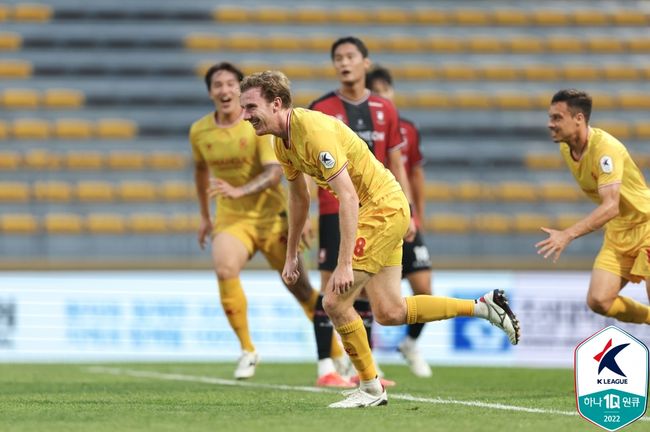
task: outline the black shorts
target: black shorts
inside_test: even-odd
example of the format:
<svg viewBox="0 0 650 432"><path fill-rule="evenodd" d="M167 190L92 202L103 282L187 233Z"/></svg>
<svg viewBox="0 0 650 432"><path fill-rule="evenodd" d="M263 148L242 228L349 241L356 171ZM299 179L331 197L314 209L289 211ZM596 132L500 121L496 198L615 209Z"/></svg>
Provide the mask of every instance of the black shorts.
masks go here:
<svg viewBox="0 0 650 432"><path fill-rule="evenodd" d="M413 242L404 242L403 246L402 267L402 276L403 278L412 273L423 270L431 270L431 264L430 255L427 247L423 241L422 237L419 231L418 231Z"/></svg>
<svg viewBox="0 0 650 432"><path fill-rule="evenodd" d="M338 255L338 251L340 244L340 237L339 214L328 214L324 215L319 215L319 241L318 264L318 270L333 271L337 265Z"/></svg>

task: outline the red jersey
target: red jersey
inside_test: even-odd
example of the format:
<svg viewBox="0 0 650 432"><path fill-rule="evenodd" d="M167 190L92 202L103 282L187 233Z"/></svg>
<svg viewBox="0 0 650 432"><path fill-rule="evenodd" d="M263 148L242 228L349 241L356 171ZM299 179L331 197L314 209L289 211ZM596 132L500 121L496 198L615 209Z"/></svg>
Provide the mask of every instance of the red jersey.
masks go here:
<svg viewBox="0 0 650 432"><path fill-rule="evenodd" d="M401 134L404 138L405 144L402 148L402 160L404 164L407 175L411 174L414 167L419 165L423 162L423 157L420 151L420 134L415 124L408 120L399 117L399 126Z"/></svg>
<svg viewBox="0 0 650 432"><path fill-rule="evenodd" d="M323 96L312 103L308 108L336 117L350 127L358 136L364 140L377 159L386 166L389 160L388 155L390 151L401 149L405 144L399 126L399 116L393 103L386 99L373 94L368 91L366 96L360 101L352 102L340 95L338 91L333 91ZM319 187L319 214L335 214L339 212L339 203L335 196Z"/></svg>

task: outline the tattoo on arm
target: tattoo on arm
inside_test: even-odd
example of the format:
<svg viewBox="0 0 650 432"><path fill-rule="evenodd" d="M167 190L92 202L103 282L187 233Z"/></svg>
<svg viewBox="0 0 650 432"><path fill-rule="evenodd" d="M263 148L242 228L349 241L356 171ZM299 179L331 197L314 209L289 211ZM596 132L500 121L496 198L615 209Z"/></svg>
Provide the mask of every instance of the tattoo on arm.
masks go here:
<svg viewBox="0 0 650 432"><path fill-rule="evenodd" d="M254 194L262 191L276 184L279 180L279 174L281 171L281 166L270 165L265 167L264 171L249 182L242 186L242 192L246 195Z"/></svg>

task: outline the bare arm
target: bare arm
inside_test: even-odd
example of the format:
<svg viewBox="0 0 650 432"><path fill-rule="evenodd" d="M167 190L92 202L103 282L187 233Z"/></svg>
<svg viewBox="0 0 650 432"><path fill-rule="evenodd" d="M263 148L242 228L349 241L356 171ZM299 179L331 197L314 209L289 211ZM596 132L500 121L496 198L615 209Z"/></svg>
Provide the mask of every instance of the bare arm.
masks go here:
<svg viewBox="0 0 650 432"><path fill-rule="evenodd" d="M204 248L206 243L206 237L210 234L212 226L210 218L210 209L207 189L209 185L209 171L205 161L195 161L194 177L201 219L198 235L198 242L201 248Z"/></svg>
<svg viewBox="0 0 650 432"><path fill-rule="evenodd" d="M421 165L415 165L412 170L409 177L409 181L413 198L413 203L415 207L415 212L421 224L424 220L424 213L425 205L424 192L425 178L424 171Z"/></svg>
<svg viewBox="0 0 650 432"><path fill-rule="evenodd" d="M287 247L285 263L282 273L282 277L287 285L293 285L297 282L300 275L300 269L298 251L299 253L299 243L302 231L308 216L310 199L309 192L305 175L301 173L293 180L289 180L289 196L288 200L289 206L289 221Z"/></svg>
<svg viewBox="0 0 650 432"><path fill-rule="evenodd" d="M389 152L389 168L402 188L403 191L410 205L413 203L413 197L411 191L411 189L404 165L402 162L400 150L394 150ZM404 241L410 242L414 240L416 233L416 226L413 217L415 216L411 214L411 220L407 231L404 237Z"/></svg>
<svg viewBox="0 0 650 432"><path fill-rule="evenodd" d="M545 259L553 254L553 262L557 261L562 252L568 245L572 241L577 238L599 229L619 214L620 190L620 183L603 186L599 190L599 194L601 198L601 204L588 215L570 227L562 231L542 227L542 230L549 234L548 238L539 242L535 245L538 249L537 253L544 255Z"/></svg>
<svg viewBox="0 0 650 432"><path fill-rule="evenodd" d="M269 164L264 166L264 171L256 176L247 183L238 187L234 187L227 182L221 179L212 179L209 191L209 196L212 197L219 195L229 198L236 198L257 193L276 185L281 181L282 175L282 169L280 165L276 164Z"/></svg>

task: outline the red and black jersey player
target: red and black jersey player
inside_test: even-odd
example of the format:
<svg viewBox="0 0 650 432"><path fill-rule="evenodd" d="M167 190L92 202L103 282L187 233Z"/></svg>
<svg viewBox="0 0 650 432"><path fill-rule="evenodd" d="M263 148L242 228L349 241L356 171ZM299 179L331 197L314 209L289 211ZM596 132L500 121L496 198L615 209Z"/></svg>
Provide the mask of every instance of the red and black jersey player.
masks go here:
<svg viewBox="0 0 650 432"><path fill-rule="evenodd" d="M401 160L401 150L405 143L399 129L399 115L393 103L389 100L371 93L365 86L365 77L370 65L367 48L361 39L350 36L337 39L331 47L331 57L340 85L338 89L326 94L312 103L309 108L335 117L344 122L366 142L376 158L389 168L402 187L410 202L410 190L404 166ZM319 242L318 265L321 276L321 291L325 287L337 263L340 239L339 224L339 203L336 197L324 189L319 189ZM314 320L319 360L317 386L335 386L345 375L344 359L330 358L330 341L332 333L332 324L322 308L322 294L317 304ZM355 308L363 319L370 340L371 337L372 314L368 300L360 297L355 303ZM413 240L416 231L415 223L412 218L405 240ZM394 383L384 379L384 383L390 385Z"/></svg>

